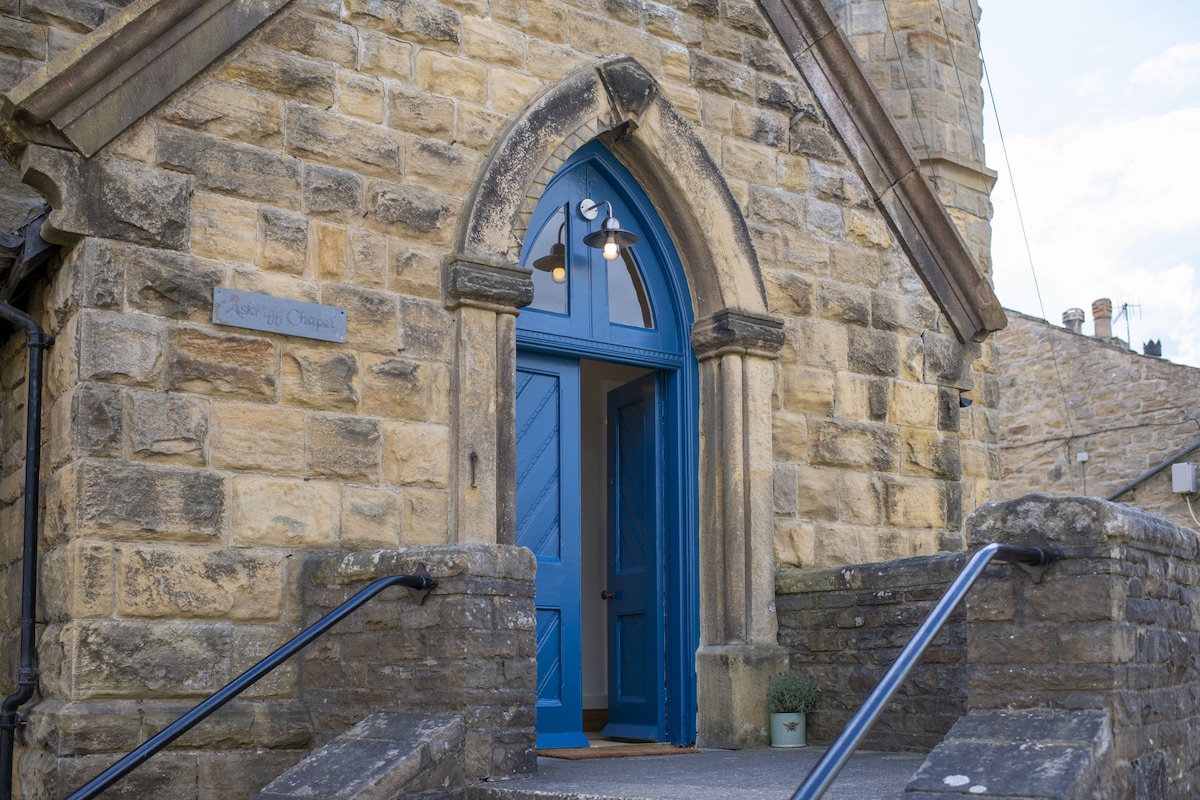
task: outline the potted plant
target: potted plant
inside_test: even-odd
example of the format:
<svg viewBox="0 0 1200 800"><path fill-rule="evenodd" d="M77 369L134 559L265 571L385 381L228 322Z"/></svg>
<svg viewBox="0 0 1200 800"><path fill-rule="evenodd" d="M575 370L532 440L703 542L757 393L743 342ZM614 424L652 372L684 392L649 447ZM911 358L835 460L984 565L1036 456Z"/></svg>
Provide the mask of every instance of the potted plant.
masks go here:
<svg viewBox="0 0 1200 800"><path fill-rule="evenodd" d="M813 708L818 692L815 682L808 678L789 672L774 676L770 682L768 692L768 709L770 714L771 747L802 747L806 745L806 714Z"/></svg>

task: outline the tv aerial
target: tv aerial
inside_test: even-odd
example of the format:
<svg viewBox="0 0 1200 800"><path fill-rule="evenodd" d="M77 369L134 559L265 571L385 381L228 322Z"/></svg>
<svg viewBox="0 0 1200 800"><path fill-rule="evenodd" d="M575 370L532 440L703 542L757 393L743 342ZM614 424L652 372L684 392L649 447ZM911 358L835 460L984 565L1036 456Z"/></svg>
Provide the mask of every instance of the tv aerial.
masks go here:
<svg viewBox="0 0 1200 800"><path fill-rule="evenodd" d="M1123 316L1125 320L1127 333L1125 341L1127 346L1132 349L1130 318L1135 311L1140 318L1140 311L1141 307L1140 303L1133 303L1122 301L1116 308L1116 313L1113 319L1114 323L1118 322Z"/></svg>

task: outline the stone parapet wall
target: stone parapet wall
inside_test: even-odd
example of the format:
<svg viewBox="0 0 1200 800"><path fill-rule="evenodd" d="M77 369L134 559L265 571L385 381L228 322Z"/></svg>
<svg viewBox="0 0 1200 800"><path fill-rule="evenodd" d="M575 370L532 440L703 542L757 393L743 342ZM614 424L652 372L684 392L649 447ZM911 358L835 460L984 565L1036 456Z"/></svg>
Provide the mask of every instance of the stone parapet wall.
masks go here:
<svg viewBox="0 0 1200 800"><path fill-rule="evenodd" d="M388 590L306 650L300 670L300 697L311 715L318 742L323 742L375 712L388 710L460 715L466 726L464 773L468 780L502 778L535 771L536 629L534 599L535 560L529 549L471 543L311 558L303 593L306 622L313 622L372 581L393 574L413 574L422 563L440 583L418 607L405 589Z"/></svg>
<svg viewBox="0 0 1200 800"><path fill-rule="evenodd" d="M995 338L1001 353L1001 386L1002 492L1009 499L1032 493L1105 497L1200 440L1200 369L1133 352L1120 345L1073 332L1023 314L1009 312L1010 325ZM1195 526L1183 495L1172 493L1170 467L1118 497L1116 501L1159 514L1183 526ZM1197 462L1200 456L1194 453L1182 460ZM1081 451L1089 454L1086 462L1077 461Z"/></svg>
<svg viewBox="0 0 1200 800"><path fill-rule="evenodd" d="M971 709L1049 709L1105 711L1111 720L1115 778L1104 796L1110 798L1195 798L1200 790L1200 571L1200 541L1196 533L1155 515L1101 500L1034 495L981 508L967 522L967 537L973 547L992 540L1025 545L1041 537L1063 554L1038 584L1012 576L1012 567L990 567L967 600L968 702Z"/></svg>
<svg viewBox="0 0 1200 800"><path fill-rule="evenodd" d="M965 563L965 554L957 553L838 568L792 569L779 571L776 601L780 627L780 643L789 651L791 670L815 679L820 691L815 711L808 716L809 735L819 743L833 740L908 642ZM927 750L936 745L966 709L966 645L965 612L959 609L940 632L862 744L867 749Z"/></svg>
<svg viewBox="0 0 1200 800"><path fill-rule="evenodd" d="M465 771L473 780L533 771L535 681L534 560L529 550L479 544L311 556L294 592L303 598L304 624L312 624L374 579L412 573L423 563L440 584L419 606L403 587L385 591L109 791L118 797L220 800L249 797L310 751L378 710L458 714L466 721ZM84 693L72 701L43 700L29 710L20 770L26 800L58 800L83 785L120 756L138 746L269 652L228 623L177 624L161 630L142 624L126 625L116 637L83 632L82 654L105 668L102 691ZM191 699L156 700L154 695L189 695ZM276 645L298 632L300 626L289 626Z"/></svg>

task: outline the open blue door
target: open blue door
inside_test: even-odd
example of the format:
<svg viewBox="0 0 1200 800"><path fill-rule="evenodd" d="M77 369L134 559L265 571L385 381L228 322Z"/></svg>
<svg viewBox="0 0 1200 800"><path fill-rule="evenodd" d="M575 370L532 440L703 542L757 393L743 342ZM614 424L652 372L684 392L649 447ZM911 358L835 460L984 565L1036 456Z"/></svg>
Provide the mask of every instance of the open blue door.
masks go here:
<svg viewBox="0 0 1200 800"><path fill-rule="evenodd" d="M537 559L536 592L537 654L537 747L587 747L582 724L582 694L580 576L579 363L574 359L520 353L516 372L517 470L517 544L531 548Z"/></svg>
<svg viewBox="0 0 1200 800"><path fill-rule="evenodd" d="M665 739L665 658L662 571L660 567L663 539L663 518L660 501L664 489L660 464L661 443L659 373L653 372L608 393L608 529L607 546L609 671L608 676L609 714L604 736L659 741Z"/></svg>

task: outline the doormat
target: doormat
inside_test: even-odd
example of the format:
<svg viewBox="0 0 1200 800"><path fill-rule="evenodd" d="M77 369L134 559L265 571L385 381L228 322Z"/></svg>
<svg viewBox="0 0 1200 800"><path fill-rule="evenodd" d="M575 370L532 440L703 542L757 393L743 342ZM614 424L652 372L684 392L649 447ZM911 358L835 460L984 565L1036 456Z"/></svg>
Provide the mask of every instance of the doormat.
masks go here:
<svg viewBox="0 0 1200 800"><path fill-rule="evenodd" d="M668 744L630 744L580 748L563 748L541 749L536 751L537 756L573 760L646 756L657 756L700 753L700 749L688 747L678 747Z"/></svg>

